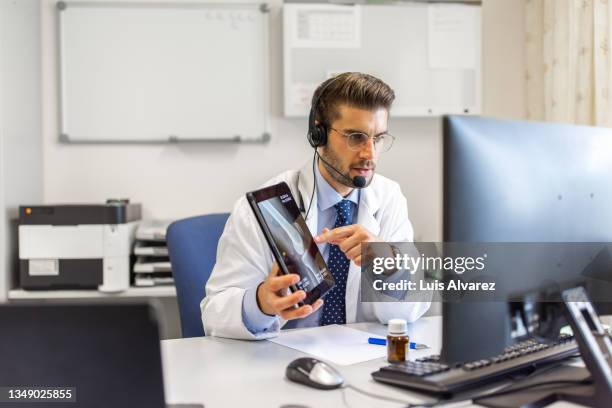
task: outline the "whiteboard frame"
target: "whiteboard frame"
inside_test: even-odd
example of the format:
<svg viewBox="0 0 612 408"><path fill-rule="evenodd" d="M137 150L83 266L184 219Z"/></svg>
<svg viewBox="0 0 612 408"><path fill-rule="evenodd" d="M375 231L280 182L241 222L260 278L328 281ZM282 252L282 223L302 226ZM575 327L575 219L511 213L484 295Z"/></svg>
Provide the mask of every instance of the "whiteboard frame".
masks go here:
<svg viewBox="0 0 612 408"><path fill-rule="evenodd" d="M447 114L460 115L482 115L482 33L480 29L476 66L474 70L475 80L475 102L473 106L457 107L446 106L412 107L392 106L392 116L398 118L423 117L440 117ZM291 107L289 103L291 95L292 80L291 41L291 34L288 29L289 18L284 7L283 10L283 89L283 115L288 118L305 117L309 116L309 108L302 110ZM385 1L372 3L357 1L346 2L295 0L284 0L284 5L315 4L319 5L326 4L344 6L362 6L361 13L362 17L368 14L364 7L371 6L400 7L405 3L440 4L462 4L480 8L480 27L482 23L482 2L478 0L446 0L432 1L428 0L396 1ZM327 77L319 79L321 83L336 73L327 69Z"/></svg>
<svg viewBox="0 0 612 408"><path fill-rule="evenodd" d="M270 128L271 105L270 84L270 60L269 39L270 9L267 3L213 3L204 1L196 2L173 2L168 0L155 2L121 1L61 1L56 2L56 44L57 53L56 57L58 93L57 97L59 109L58 114L59 131L58 142L68 144L153 144L186 143L267 143L271 139ZM66 64L63 57L62 14L68 7L99 8L148 8L153 7L184 8L196 8L215 7L224 9L246 7L258 9L263 15L263 68L264 78L262 78L263 86L263 95L262 102L264 110L263 124L264 128L260 136L255 138L238 135L230 138L197 138L182 139L178 136L170 135L165 139L96 139L74 138L65 131L66 111L64 94L65 76L64 68Z"/></svg>

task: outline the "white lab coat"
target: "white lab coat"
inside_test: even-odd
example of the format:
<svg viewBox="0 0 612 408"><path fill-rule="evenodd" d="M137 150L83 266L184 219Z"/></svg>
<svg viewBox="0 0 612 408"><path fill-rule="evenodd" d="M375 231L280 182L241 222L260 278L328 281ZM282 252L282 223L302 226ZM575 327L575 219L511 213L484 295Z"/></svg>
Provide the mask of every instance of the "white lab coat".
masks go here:
<svg viewBox="0 0 612 408"><path fill-rule="evenodd" d="M244 325L242 315L243 298L247 288L255 288L268 276L274 261L272 254L247 201L243 195L236 203L219 242L216 263L206 286L207 295L201 302L202 319L206 335L243 339L262 339L276 336L286 321L278 318L271 329L263 333L253 334ZM357 222L375 235L388 242L413 241L413 231L408 215L406 199L397 183L376 173L371 184L361 191ZM393 302L363 303L359 301L361 268L351 262L347 279L346 300L346 322L377 321L386 324L390 318L403 318L410 322L415 321L427 311L431 302ZM268 181L265 185L270 185L285 181L290 187L298 205L303 208L308 208L313 186L312 162L308 162L300 171L287 171ZM317 233L317 199L315 194L309 216L306 222L313 235Z"/></svg>

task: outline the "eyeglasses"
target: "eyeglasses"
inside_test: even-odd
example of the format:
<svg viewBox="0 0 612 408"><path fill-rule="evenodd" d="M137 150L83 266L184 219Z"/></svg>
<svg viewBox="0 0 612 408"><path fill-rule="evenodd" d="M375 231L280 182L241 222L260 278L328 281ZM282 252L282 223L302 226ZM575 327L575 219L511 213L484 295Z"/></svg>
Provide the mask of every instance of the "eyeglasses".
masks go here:
<svg viewBox="0 0 612 408"><path fill-rule="evenodd" d="M377 153L381 153L389 151L393 144L395 137L388 133L383 133L372 137L362 132L355 132L347 133L331 127L329 128L346 138L349 149L355 151L361 150L368 143L370 138L373 139L375 149Z"/></svg>

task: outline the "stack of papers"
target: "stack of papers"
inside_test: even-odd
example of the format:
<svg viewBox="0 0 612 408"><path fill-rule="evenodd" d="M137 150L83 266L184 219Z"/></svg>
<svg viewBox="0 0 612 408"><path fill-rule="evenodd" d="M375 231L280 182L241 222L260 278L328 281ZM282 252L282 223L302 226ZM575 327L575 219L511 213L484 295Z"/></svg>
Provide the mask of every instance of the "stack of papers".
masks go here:
<svg viewBox="0 0 612 408"><path fill-rule="evenodd" d="M136 241L134 249L134 255L138 256L132 270L134 286L151 286L172 285L174 282L171 271L171 264L168 255L168 251L166 243L166 232L168 225L173 221L167 220L143 220L138 227L135 235Z"/></svg>

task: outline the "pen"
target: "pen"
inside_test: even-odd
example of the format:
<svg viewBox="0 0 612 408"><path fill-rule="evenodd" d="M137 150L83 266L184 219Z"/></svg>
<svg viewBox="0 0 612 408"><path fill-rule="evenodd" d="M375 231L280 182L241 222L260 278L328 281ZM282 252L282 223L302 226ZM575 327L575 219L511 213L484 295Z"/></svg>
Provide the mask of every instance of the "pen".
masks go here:
<svg viewBox="0 0 612 408"><path fill-rule="evenodd" d="M387 339L370 337L368 340L369 345L370 344L379 345L386 345L386 340ZM410 342L410 349L415 349L417 350L430 348L427 345L418 343Z"/></svg>

